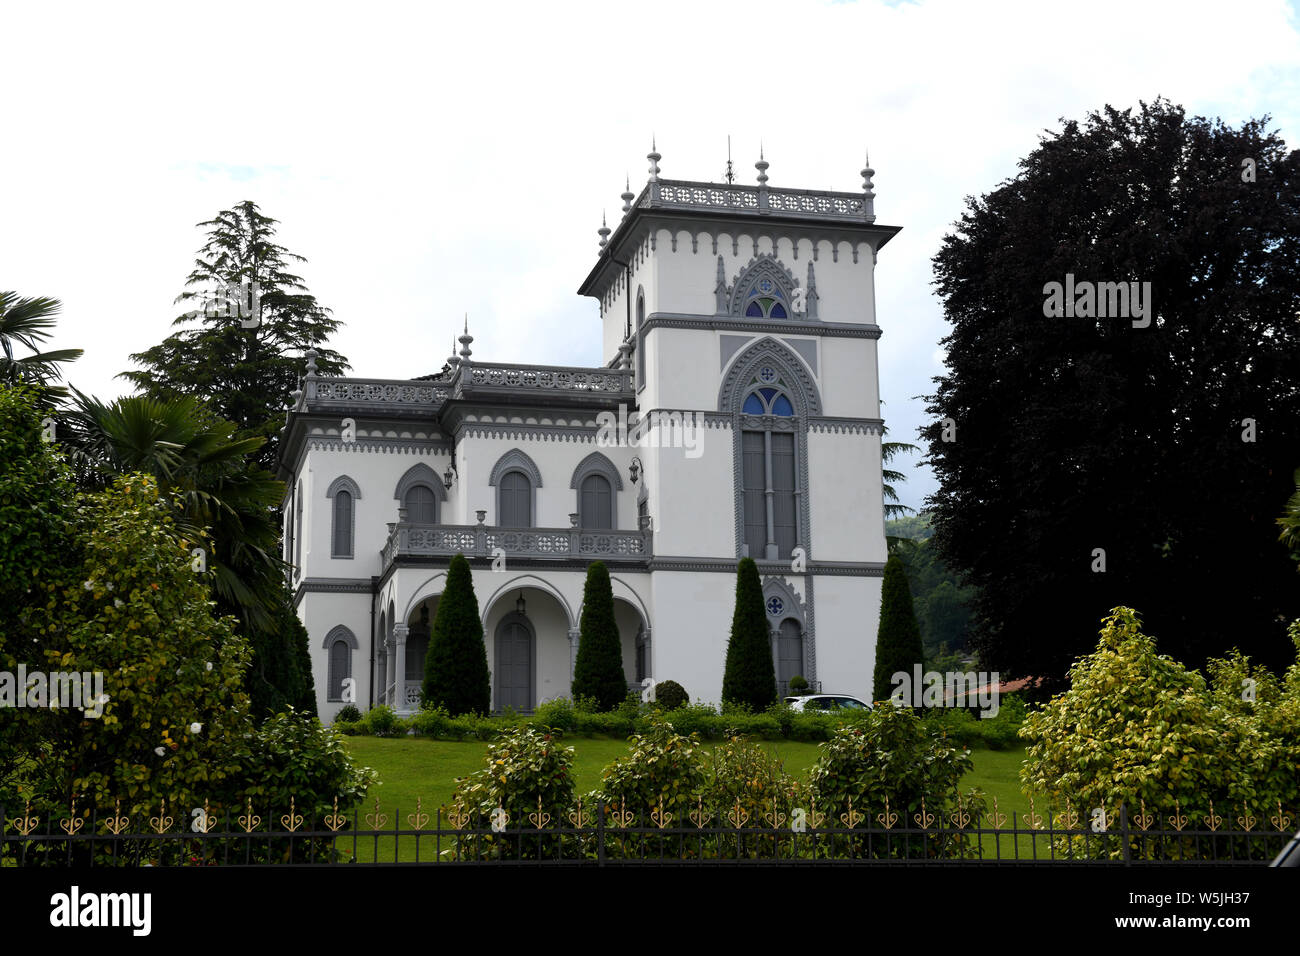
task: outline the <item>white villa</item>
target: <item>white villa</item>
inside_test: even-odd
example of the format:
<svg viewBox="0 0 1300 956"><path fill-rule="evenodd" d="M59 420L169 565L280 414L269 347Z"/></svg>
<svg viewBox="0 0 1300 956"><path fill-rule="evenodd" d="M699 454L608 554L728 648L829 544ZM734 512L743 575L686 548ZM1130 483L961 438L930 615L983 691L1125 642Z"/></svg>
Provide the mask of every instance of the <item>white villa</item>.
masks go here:
<svg viewBox="0 0 1300 956"><path fill-rule="evenodd" d="M870 693L885 545L874 274L878 251L900 228L876 224L870 166L860 193L771 188L761 159L757 186L661 180L658 152L650 152L649 179L639 195L623 193L623 218L613 230L602 225L599 254L578 291L598 303L605 367L555 367L479 360L467 330L441 372L410 380L321 377L311 352L283 432L281 475L287 483L285 540L297 610L309 633L321 717L328 722L345 702L416 710L433 620L451 556L461 551L471 563L492 677L492 708L529 711L546 699L569 695L587 564L599 558L610 568L627 681L677 680L694 700L719 701L739 557L755 558L762 578L779 688L797 674L828 692Z"/></svg>

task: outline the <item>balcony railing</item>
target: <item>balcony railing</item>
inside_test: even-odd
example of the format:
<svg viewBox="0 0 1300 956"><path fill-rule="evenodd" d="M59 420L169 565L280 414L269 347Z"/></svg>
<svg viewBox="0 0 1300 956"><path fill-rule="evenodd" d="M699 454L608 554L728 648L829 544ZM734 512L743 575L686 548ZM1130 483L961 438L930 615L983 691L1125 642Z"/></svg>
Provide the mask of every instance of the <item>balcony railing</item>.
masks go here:
<svg viewBox="0 0 1300 956"><path fill-rule="evenodd" d="M874 220L874 211L868 207L866 194L859 192L855 193L732 184L728 185L671 180L660 180L648 188L638 200L638 205L643 207L678 208L706 211L722 210L758 215L776 213L796 214L802 217L858 222Z"/></svg>
<svg viewBox="0 0 1300 956"><path fill-rule="evenodd" d="M461 364L448 381L400 380L320 377L309 368L296 410L339 412L384 412L404 416L431 416L449 399L485 397L490 398L527 399L534 396L549 395L582 405L633 401L633 373L631 369L619 369L466 362Z"/></svg>
<svg viewBox="0 0 1300 956"><path fill-rule="evenodd" d="M599 560L634 563L647 561L651 554L650 532L598 530L578 528L538 528L518 529L473 525L467 526L415 524L408 521L390 524L390 533L382 552L382 567L385 571L399 557L449 557L461 552L468 557L492 558L504 554L506 558Z"/></svg>

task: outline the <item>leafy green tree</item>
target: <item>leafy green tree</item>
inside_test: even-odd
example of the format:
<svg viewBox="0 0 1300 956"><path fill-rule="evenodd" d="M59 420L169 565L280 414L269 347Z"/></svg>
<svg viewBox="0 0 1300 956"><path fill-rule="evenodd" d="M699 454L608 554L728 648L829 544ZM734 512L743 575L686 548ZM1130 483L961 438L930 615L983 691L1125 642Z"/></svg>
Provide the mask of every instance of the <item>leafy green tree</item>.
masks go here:
<svg viewBox="0 0 1300 956"><path fill-rule="evenodd" d="M134 815L157 808L162 798L185 812L207 800L218 803L243 781L233 752L252 728L243 686L249 651L230 618L214 617L207 583L192 570L189 543L176 524L174 506L161 496L152 476L138 474L121 477L106 491L78 498L70 535L61 540L74 573L39 584L30 602L45 617L38 648L46 671L102 672L106 696L101 716L65 709L21 710L30 765L29 792L48 806L69 806L75 794L81 805L109 809L120 798L123 810Z"/></svg>
<svg viewBox="0 0 1300 956"><path fill-rule="evenodd" d="M1287 501L1283 515L1277 519L1277 524L1283 529L1278 539L1290 549L1293 559L1300 563L1300 468L1294 472L1295 491Z"/></svg>
<svg viewBox="0 0 1300 956"><path fill-rule="evenodd" d="M742 558L738 565L733 619L727 649L722 692L723 702L748 705L755 712L763 710L776 702L777 696L771 641L757 565L752 558Z"/></svg>
<svg viewBox="0 0 1300 956"><path fill-rule="evenodd" d="M599 560L588 565L580 625L580 635L571 690L575 699L593 698L603 711L612 710L628 696L628 690L622 659L621 641L615 618L611 583L606 565Z"/></svg>
<svg viewBox="0 0 1300 956"><path fill-rule="evenodd" d="M893 674L900 672L912 675L913 665L923 663L924 656L920 632L913 609L912 599L903 562L896 554L888 559L884 572L879 624L876 645L876 658L873 679L873 700L888 701L894 689Z"/></svg>
<svg viewBox="0 0 1300 956"><path fill-rule="evenodd" d="M179 526L200 551L195 560L205 566L220 613L235 616L254 651L248 689L259 717L293 706L312 715L317 712L306 638L287 590L279 550L276 510L285 486L251 459L263 442L260 437L236 438L234 424L219 419L199 400L186 396L157 400L144 396L128 396L107 404L73 389L73 401L59 423L83 487L103 488L117 475L140 471L155 475L164 491L177 493Z"/></svg>
<svg viewBox="0 0 1300 956"><path fill-rule="evenodd" d="M0 383L8 385L26 384L35 387L35 394L42 406L48 407L67 394L64 388L49 384L61 377L60 365L81 357L83 349L64 349L45 352L40 351L50 334L62 305L59 300L45 297L24 298L12 291L0 291ZM33 354L15 358L14 344L30 350Z"/></svg>
<svg viewBox="0 0 1300 956"><path fill-rule="evenodd" d="M1153 815L1184 813L1190 820L1203 821L1213 806L1225 817L1241 813L1244 803L1257 817L1274 811L1278 802L1291 808L1300 794L1296 769L1300 764L1300 621L1290 627L1297 661L1282 682L1235 650L1227 659L1209 661L1210 683L1198 672L1159 652L1155 640L1144 632L1137 612L1117 606L1105 620L1094 652L1079 659L1071 669L1069 688L1026 717L1019 735L1030 743L1020 778L1026 791L1050 798L1059 807L1069 798L1075 809L1105 807L1113 814L1123 802L1133 816L1144 806Z"/></svg>
<svg viewBox="0 0 1300 956"><path fill-rule="evenodd" d="M446 585L435 614L422 691L422 704L443 707L451 716L470 713L485 714L490 710L490 679L483 633L470 567L463 554L458 553L450 561Z"/></svg>
<svg viewBox="0 0 1300 956"><path fill-rule="evenodd" d="M928 402L933 424L923 430L940 490L931 498L940 557L976 590L972 636L984 665L1008 677L1063 677L1070 661L1092 646L1094 624L1116 605L1140 606L1170 652L1196 666L1232 639L1269 667L1286 664L1287 651L1274 622L1300 617L1300 593L1273 524L1279 502L1287 499L1300 432L1300 154L1266 129L1267 117L1231 127L1160 100L1135 110L1106 109L1050 133L1021 161L1019 174L969 205L934 260L936 284L953 331L944 340L947 367ZM1103 292L1105 318L1076 284L1074 317L1048 317L1051 295L1073 283L1140 283L1125 315L1118 287Z"/></svg>
<svg viewBox="0 0 1300 956"><path fill-rule="evenodd" d="M302 353L311 348L320 353L316 364L321 375L339 375L349 367L345 358L324 345L341 324L307 290L301 277L289 272L290 263L307 261L274 242L276 220L262 214L255 203L247 200L198 225L210 231L178 302L186 302L191 310L175 319L172 326L181 328L158 345L130 357L142 368L120 374L152 398L163 399L190 394L207 400L219 416L236 424L239 436L264 438L257 460L266 469L274 466L286 403L299 381Z"/></svg>

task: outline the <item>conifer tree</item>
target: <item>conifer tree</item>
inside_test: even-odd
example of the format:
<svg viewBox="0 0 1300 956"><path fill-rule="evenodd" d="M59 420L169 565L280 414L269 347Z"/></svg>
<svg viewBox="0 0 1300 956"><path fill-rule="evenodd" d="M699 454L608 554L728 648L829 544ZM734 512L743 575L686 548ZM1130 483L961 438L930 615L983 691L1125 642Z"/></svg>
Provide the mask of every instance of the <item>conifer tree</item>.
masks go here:
<svg viewBox="0 0 1300 956"><path fill-rule="evenodd" d="M615 619L611 582L604 562L597 561L589 565L584 590L584 600L580 626L580 636L571 691L575 700L582 697L595 698L602 710L611 710L626 698L628 691L622 660L621 642Z"/></svg>
<svg viewBox="0 0 1300 956"><path fill-rule="evenodd" d="M876 657L873 679L873 700L878 702L890 699L893 688L892 674L902 672L912 676L914 664L923 663L923 651L920 630L914 613L912 599L903 562L899 556L893 554L887 561L884 573L879 627L877 632Z"/></svg>
<svg viewBox="0 0 1300 956"><path fill-rule="evenodd" d="M738 564L735 606L727 651L722 694L723 702L747 704L754 711L761 711L776 702L776 683L770 636L757 567L752 558L742 558Z"/></svg>
<svg viewBox="0 0 1300 956"><path fill-rule="evenodd" d="M256 458L262 466L273 470L285 408L303 373L302 354L308 349L318 350L317 371L323 375L339 375L350 366L342 355L325 347L326 340L341 324L308 292L302 278L288 271L290 261L307 261L273 241L277 221L261 213L254 202L245 201L198 225L210 231L177 302L185 302L189 311L172 321L180 329L161 343L131 357L141 368L120 373L150 397L161 400L187 394L205 399L219 416L236 424L239 437L261 436L267 440Z"/></svg>
<svg viewBox="0 0 1300 956"><path fill-rule="evenodd" d="M490 679L482 626L469 563L461 553L451 559L445 589L438 603L428 655L422 691L422 703L445 708L452 716L470 713L487 714L490 708Z"/></svg>

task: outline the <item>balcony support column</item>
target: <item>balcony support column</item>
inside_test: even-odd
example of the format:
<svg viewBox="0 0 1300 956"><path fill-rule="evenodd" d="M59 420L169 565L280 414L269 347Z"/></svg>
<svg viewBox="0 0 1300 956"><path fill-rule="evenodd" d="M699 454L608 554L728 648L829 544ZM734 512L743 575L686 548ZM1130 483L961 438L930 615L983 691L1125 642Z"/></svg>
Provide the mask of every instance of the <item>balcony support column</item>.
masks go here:
<svg viewBox="0 0 1300 956"><path fill-rule="evenodd" d="M395 709L405 709L406 705L406 645L409 628L407 624L399 624L394 626L395 660L395 672L394 692L396 698Z"/></svg>

